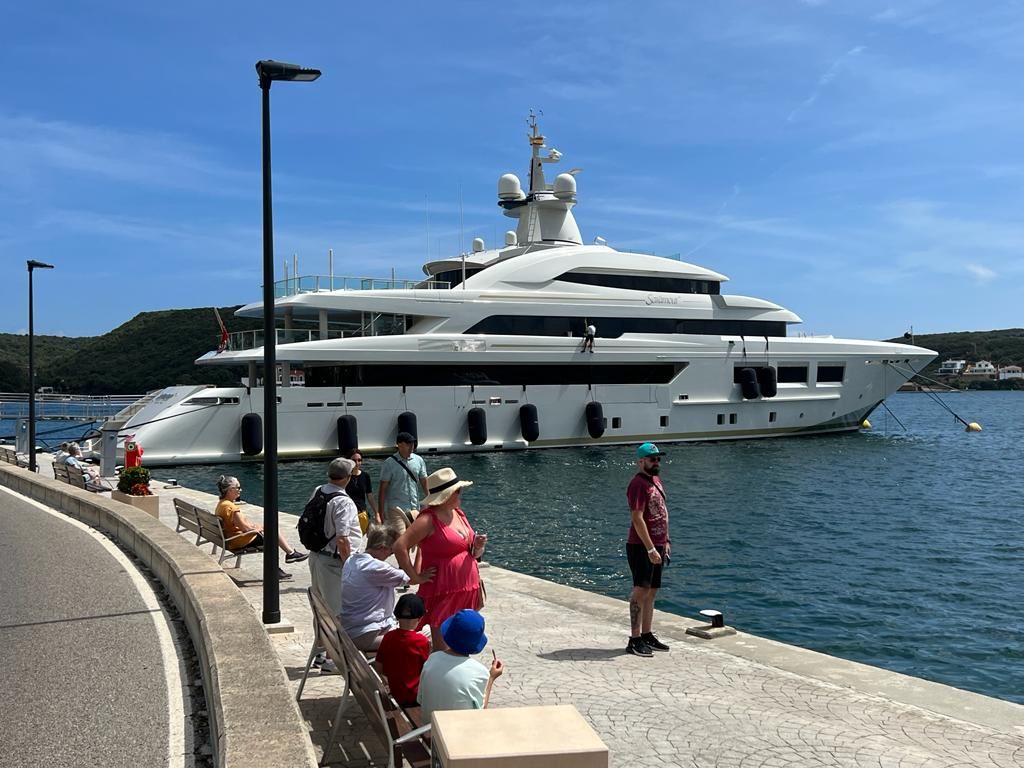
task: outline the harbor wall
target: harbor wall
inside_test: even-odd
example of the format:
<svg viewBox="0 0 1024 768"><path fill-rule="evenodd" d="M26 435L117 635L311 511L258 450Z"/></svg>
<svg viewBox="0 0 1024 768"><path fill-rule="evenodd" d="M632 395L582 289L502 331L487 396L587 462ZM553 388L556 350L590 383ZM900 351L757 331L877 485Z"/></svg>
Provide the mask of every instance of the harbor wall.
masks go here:
<svg viewBox="0 0 1024 768"><path fill-rule="evenodd" d="M153 572L180 613L199 658L210 718L211 737L216 765L225 768L242 768L270 766L316 766L316 759L306 725L295 702L283 668L259 618L226 573L210 557L155 518L138 509L10 465L0 464L0 484L106 533Z"/></svg>

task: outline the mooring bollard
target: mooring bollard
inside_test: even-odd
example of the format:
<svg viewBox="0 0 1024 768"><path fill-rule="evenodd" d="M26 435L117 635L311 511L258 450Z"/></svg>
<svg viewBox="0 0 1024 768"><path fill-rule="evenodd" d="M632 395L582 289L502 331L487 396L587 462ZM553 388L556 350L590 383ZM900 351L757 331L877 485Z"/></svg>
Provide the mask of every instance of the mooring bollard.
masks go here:
<svg viewBox="0 0 1024 768"><path fill-rule="evenodd" d="M736 634L736 630L730 626L726 626L724 622L724 616L722 612L714 609L705 609L700 611L701 615L708 619L710 623L705 625L699 625L687 628L686 633L692 635L705 639L713 639L719 637Z"/></svg>

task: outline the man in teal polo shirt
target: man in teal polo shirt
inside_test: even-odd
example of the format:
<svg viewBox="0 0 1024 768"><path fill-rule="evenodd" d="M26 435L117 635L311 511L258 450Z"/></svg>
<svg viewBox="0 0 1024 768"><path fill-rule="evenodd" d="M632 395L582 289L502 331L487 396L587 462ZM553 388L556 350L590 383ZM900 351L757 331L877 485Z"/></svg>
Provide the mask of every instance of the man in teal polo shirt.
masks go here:
<svg viewBox="0 0 1024 768"><path fill-rule="evenodd" d="M401 534L412 521L403 511L411 516L417 513L422 492L426 491L427 470L423 459L413 452L416 442L414 436L407 432L399 432L396 439L396 452L383 462L379 483L378 508L384 516L384 521L387 526L396 528Z"/></svg>

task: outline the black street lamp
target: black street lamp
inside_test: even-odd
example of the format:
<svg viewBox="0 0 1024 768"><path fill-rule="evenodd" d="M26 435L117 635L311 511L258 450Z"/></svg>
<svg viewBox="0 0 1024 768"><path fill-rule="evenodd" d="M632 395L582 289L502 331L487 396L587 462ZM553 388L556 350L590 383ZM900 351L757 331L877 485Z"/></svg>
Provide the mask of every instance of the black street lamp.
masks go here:
<svg viewBox="0 0 1024 768"><path fill-rule="evenodd" d="M28 447L29 469L32 473L37 471L35 445L35 420L36 416L35 397L34 335L33 274L34 269L54 269L53 265L34 260L27 260L29 297L28 302L29 324L28 338L29 342L28 373L29 401Z"/></svg>
<svg viewBox="0 0 1024 768"><path fill-rule="evenodd" d="M280 622L279 570L278 563L278 492L277 461L278 457L277 424L275 306L273 244L270 131L270 89L273 81L314 81L320 76L321 71L272 60L261 60L255 64L262 93L263 258L264 360L264 568L263 622L267 624Z"/></svg>

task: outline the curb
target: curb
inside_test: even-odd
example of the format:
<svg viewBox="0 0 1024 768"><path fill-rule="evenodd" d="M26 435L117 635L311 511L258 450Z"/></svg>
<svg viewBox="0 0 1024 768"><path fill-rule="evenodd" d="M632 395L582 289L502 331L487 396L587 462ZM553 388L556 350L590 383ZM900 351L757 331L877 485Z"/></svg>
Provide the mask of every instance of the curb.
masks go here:
<svg viewBox="0 0 1024 768"><path fill-rule="evenodd" d="M181 615L198 654L210 715L215 764L220 768L279 766L314 767L317 763L307 727L296 704L288 680L261 622L226 573L208 556L158 520L133 507L9 465L0 465L0 484L103 531L143 562L164 586Z"/></svg>

